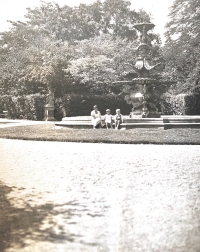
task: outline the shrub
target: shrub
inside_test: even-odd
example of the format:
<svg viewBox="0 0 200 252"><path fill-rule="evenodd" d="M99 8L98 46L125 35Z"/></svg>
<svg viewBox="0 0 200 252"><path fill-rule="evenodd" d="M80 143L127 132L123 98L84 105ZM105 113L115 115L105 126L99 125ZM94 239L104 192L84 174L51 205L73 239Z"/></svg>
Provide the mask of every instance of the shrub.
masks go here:
<svg viewBox="0 0 200 252"><path fill-rule="evenodd" d="M162 103L161 106L162 114L167 115L200 115L200 95L198 94L180 94L176 96L173 96L175 95L167 97Z"/></svg>
<svg viewBox="0 0 200 252"><path fill-rule="evenodd" d="M185 114L190 115L200 115L200 95L198 94L195 94L191 95L185 96Z"/></svg>
<svg viewBox="0 0 200 252"><path fill-rule="evenodd" d="M46 96L37 94L33 94L35 95L21 96L17 96L5 95L0 97L0 110L4 110L8 111L8 118L17 119L23 119L38 120L42 120L44 115L44 110L43 108L45 104L46 98Z"/></svg>

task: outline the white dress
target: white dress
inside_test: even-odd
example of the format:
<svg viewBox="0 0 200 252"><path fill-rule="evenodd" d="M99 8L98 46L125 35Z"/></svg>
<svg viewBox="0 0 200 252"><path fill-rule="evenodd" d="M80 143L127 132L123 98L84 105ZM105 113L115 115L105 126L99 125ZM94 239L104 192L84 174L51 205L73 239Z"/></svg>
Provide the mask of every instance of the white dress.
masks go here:
<svg viewBox="0 0 200 252"><path fill-rule="evenodd" d="M100 122L101 124L101 115L100 111L95 112L95 111L94 109L91 113L92 121L93 126L97 126Z"/></svg>
<svg viewBox="0 0 200 252"><path fill-rule="evenodd" d="M107 113L105 116L105 122L107 123L111 123L112 121L112 115L110 114L108 115Z"/></svg>

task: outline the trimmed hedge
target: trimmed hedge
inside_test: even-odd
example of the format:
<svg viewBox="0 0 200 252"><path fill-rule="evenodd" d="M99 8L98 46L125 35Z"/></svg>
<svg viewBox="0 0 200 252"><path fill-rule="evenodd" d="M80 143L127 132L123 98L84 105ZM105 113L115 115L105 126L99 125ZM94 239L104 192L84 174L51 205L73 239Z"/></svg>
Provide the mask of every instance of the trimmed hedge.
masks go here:
<svg viewBox="0 0 200 252"><path fill-rule="evenodd" d="M116 109L119 108L121 109L121 113L125 115L130 113L132 106L126 103L123 97L116 96L112 95L96 95L90 94L86 95L74 94L67 94L60 98L55 98L55 116L56 120L61 120L65 116L79 116L90 115L94 105L98 105L100 111L103 115L108 107L111 111L111 114L115 114ZM16 97L9 95L0 96L0 113L3 113L4 110L8 111L8 118L17 119L43 120L44 114L44 106L46 103L46 95L35 94L34 95L22 96L16 96ZM200 95L196 94L182 94L180 95L167 97L161 104L161 110L163 115L200 115Z"/></svg>
<svg viewBox="0 0 200 252"><path fill-rule="evenodd" d="M122 97L107 95L91 95L67 94L60 98L55 99L55 116L56 120L61 120L65 116L73 116L90 115L94 105L97 104L102 114L105 114L105 110L108 108L111 109L111 113L115 114L115 109L120 108L122 114L129 114L131 110L131 105L128 105ZM8 111L8 118L17 119L42 120L43 120L44 116L44 106L46 103L46 95L35 94L34 95L22 96L16 96L16 97L8 95L0 96L0 110L1 114L4 110Z"/></svg>
<svg viewBox="0 0 200 252"><path fill-rule="evenodd" d="M35 95L21 96L14 96L8 95L0 96L0 111L4 110L8 111L8 118L17 119L41 120L42 120L44 116L44 110L43 108L45 104L46 100L46 96L38 94L33 94Z"/></svg>
<svg viewBox="0 0 200 252"><path fill-rule="evenodd" d="M68 95L67 94L61 98L55 100L55 117L57 120L61 120L63 116L79 116L90 115L94 105L98 105L98 107L102 115L106 113L106 109L110 109L111 110L111 114L115 115L117 107L118 108L120 108L122 114L129 114L131 110L132 106L126 103L126 102L123 97L121 97L110 95L76 95L78 94L71 95L72 94Z"/></svg>
<svg viewBox="0 0 200 252"><path fill-rule="evenodd" d="M200 115L200 95L198 94L179 94L181 95L174 96L170 96L166 98L167 99L163 101L161 105L162 114L167 115Z"/></svg>

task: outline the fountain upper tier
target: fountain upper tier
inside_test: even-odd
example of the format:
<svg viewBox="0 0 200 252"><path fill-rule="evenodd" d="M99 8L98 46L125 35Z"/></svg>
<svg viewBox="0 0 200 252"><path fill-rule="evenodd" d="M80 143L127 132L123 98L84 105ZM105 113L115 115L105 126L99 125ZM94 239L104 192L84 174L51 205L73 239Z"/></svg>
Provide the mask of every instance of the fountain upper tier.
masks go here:
<svg viewBox="0 0 200 252"><path fill-rule="evenodd" d="M143 32L144 28L146 31L146 32L154 28L156 26L152 23L138 23L133 26L133 27L138 30L138 31Z"/></svg>
<svg viewBox="0 0 200 252"><path fill-rule="evenodd" d="M170 85L174 83L175 82L171 82L163 81L161 80L156 78L152 78L152 74L151 74L153 70L159 71L161 72L164 68L165 67L163 63L158 63L154 65L152 63L150 55L151 47L151 40L147 32L153 28L155 27L155 25L151 23L139 23L132 26L140 32L140 43L137 49L137 56L135 66L133 66L134 71L137 73L138 77L133 79L129 81L118 81L117 83L133 85L136 84L142 84L140 85L149 84L153 85L151 84L157 85L161 84L166 85Z"/></svg>

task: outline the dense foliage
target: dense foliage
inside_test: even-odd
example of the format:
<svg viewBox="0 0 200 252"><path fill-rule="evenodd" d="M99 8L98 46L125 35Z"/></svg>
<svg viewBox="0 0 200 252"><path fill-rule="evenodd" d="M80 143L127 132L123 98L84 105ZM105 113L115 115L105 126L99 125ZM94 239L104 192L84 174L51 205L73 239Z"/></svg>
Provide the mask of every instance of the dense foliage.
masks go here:
<svg viewBox="0 0 200 252"><path fill-rule="evenodd" d="M9 31L1 33L0 40L0 95L4 97L1 101L5 101L5 96L18 97L17 100L23 100L25 96L39 95L44 102L49 91L53 91L57 100L61 99L65 96L87 95L89 93L93 95L107 95L111 97L123 100L122 92L122 88L112 83L123 78L123 74L130 70L135 60L135 49L137 45L138 36L133 26L137 22L150 21L150 17L143 11L136 11L131 9L130 2L123 0L105 0L103 3L98 0L91 5L81 4L77 7L72 8L66 5L62 7L55 3L50 3L42 2L42 6L33 9L27 8L26 22L12 22L12 27ZM159 37L152 33L151 37L159 48ZM27 112L21 113L16 112L17 117L22 116L26 117ZM30 113L35 109L32 102ZM8 109L6 103L2 109ZM19 110L23 110L21 104Z"/></svg>

